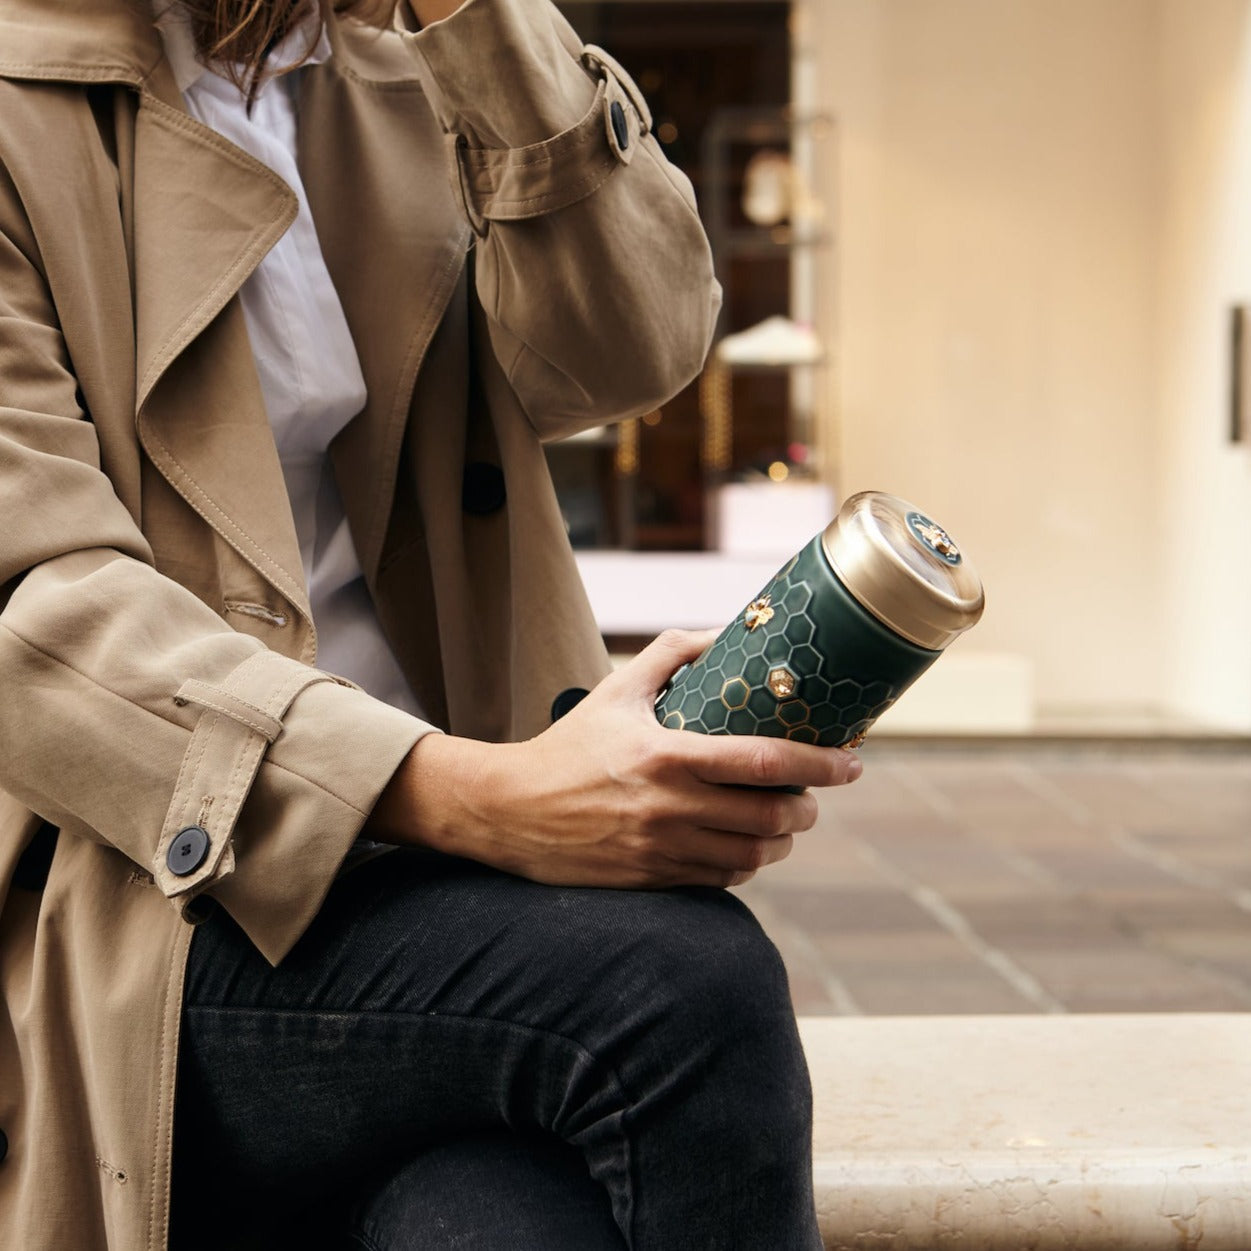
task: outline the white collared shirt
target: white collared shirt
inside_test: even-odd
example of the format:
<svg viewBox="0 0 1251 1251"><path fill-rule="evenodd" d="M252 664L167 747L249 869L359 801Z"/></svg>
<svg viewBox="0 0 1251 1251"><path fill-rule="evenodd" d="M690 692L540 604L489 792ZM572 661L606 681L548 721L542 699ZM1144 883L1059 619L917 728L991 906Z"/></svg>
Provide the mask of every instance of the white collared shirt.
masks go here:
<svg viewBox="0 0 1251 1251"><path fill-rule="evenodd" d="M190 115L272 169L296 194L300 208L293 224L260 263L239 292L266 407L284 473L319 640L318 666L350 679L380 699L415 714L420 710L385 638L362 573L327 453L330 442L365 405L366 389L355 345L322 255L296 159L295 81L300 71L263 81L249 116L243 95L233 83L199 63L183 10L154 0L157 22L174 75ZM267 65L278 68L298 62L313 36L308 25L292 32L274 50ZM324 30L307 63L323 62L332 52Z"/></svg>

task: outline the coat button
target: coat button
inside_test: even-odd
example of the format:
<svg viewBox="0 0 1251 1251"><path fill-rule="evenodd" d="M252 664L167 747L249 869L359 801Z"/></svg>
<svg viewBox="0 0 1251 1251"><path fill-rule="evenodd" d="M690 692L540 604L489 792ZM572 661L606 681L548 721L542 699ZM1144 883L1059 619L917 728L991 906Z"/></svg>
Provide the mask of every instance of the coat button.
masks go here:
<svg viewBox="0 0 1251 1251"><path fill-rule="evenodd" d="M462 504L464 511L472 515L488 515L499 510L505 504L506 494L504 474L498 466L485 462L473 462L466 466L463 477Z"/></svg>
<svg viewBox="0 0 1251 1251"><path fill-rule="evenodd" d="M609 114L613 131L620 149L624 151L629 145L629 133L624 110L620 101L613 101L610 106Z"/></svg>
<svg viewBox="0 0 1251 1251"><path fill-rule="evenodd" d="M8 1140L6 1135L3 1130L0 1130L0 1163L3 1163L7 1156L8 1148Z"/></svg>
<svg viewBox="0 0 1251 1251"><path fill-rule="evenodd" d="M180 877L192 874L203 864L208 854L210 840L208 834L202 827L194 825L183 828L171 843L167 855L167 866L174 875Z"/></svg>
<svg viewBox="0 0 1251 1251"><path fill-rule="evenodd" d="M558 694L551 705L551 720L554 722L560 719L575 708L589 693L586 688L571 687Z"/></svg>

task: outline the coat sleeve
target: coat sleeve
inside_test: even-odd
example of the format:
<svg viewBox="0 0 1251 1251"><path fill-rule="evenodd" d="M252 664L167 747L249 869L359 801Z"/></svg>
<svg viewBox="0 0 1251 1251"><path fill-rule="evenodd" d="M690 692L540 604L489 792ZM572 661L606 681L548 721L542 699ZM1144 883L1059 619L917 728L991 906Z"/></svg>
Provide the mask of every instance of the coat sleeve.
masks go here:
<svg viewBox="0 0 1251 1251"><path fill-rule="evenodd" d="M13 186L0 165L0 787L27 808L72 835L110 844L133 862L183 915L202 892L219 899L272 963L279 961L307 926L390 776L428 725L232 629L195 595L155 569L149 545L103 469L95 428L81 407L81 397L36 244Z"/></svg>
<svg viewBox="0 0 1251 1251"><path fill-rule="evenodd" d="M558 438L590 425L644 413L668 400L699 373L711 341L721 296L689 179L667 162L651 132L652 119L639 89L610 55L582 42L548 0L469 0L449 18L407 36L418 55L419 72L444 131L452 185L478 238L477 285L490 322L493 347L534 427L543 438Z"/></svg>

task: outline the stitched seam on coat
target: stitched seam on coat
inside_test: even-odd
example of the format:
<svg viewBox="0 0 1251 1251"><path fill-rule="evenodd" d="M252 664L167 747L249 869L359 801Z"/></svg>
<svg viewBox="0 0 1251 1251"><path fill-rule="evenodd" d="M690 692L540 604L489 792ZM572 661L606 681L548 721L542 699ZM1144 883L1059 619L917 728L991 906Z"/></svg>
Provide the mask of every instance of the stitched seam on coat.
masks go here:
<svg viewBox="0 0 1251 1251"><path fill-rule="evenodd" d="M0 621L0 629L40 656L71 671L98 690L110 695L131 707L154 717L162 723L188 733L180 722L152 710L105 685L67 661L45 650L13 629L8 623ZM342 804L346 808L364 817L370 816L370 810L363 809L321 781L306 775L288 765L267 758L264 763L269 767L296 778Z"/></svg>
<svg viewBox="0 0 1251 1251"><path fill-rule="evenodd" d="M120 63L94 67L88 69L75 62L47 61L32 63L19 63L0 61L0 73L39 75L51 71L74 71L74 81L95 82L103 80L116 81L121 75L121 81L137 87L142 80L142 76L136 73L133 65Z"/></svg>
<svg viewBox="0 0 1251 1251"><path fill-rule="evenodd" d="M510 210L539 211L546 205L551 212L569 206L590 195L610 178L620 163L614 159L602 169L597 169L583 179L537 196L512 199L506 199L490 192L485 198L489 203L480 210L488 220L505 220L496 216L497 212Z"/></svg>
<svg viewBox="0 0 1251 1251"><path fill-rule="evenodd" d="M229 708L223 703L216 702L207 697L197 696L186 701L218 713L244 726L265 738L268 741L272 741L269 737L269 728L256 721L250 720L240 714L238 709Z"/></svg>
<svg viewBox="0 0 1251 1251"><path fill-rule="evenodd" d="M593 141L602 128L603 107L608 91L606 84L601 81L589 110L571 126L549 138L518 148L468 148L465 153L478 165L486 168L494 155L504 153L504 169L525 167L540 164L551 164L567 153L573 155L588 140Z"/></svg>
<svg viewBox="0 0 1251 1251"><path fill-rule="evenodd" d="M231 826L231 836L237 823L240 810L254 779L264 753L258 740L254 737L248 739L237 754L235 767L227 783L226 795L224 801L225 820Z"/></svg>
<svg viewBox="0 0 1251 1251"><path fill-rule="evenodd" d="M338 58L332 58L332 68L340 77L364 88L382 93L416 92L424 94L425 89L419 78L394 80L376 80L365 77L344 61L337 65Z"/></svg>
<svg viewBox="0 0 1251 1251"><path fill-rule="evenodd" d="M291 675L288 680L275 690L260 710L277 720L279 720L291 702L307 687L325 682L332 681L331 675L319 673L310 674L297 672Z"/></svg>
<svg viewBox="0 0 1251 1251"><path fill-rule="evenodd" d="M188 783L194 775L217 720L214 714L213 722L200 734L204 718L199 719L181 761L166 820L166 826L181 825L181 817L178 815L185 801L184 794L184 781ZM164 827L161 839L158 844L153 866L159 877L162 867L162 853L167 837ZM197 738L200 739L200 749L193 766L192 757Z"/></svg>
<svg viewBox="0 0 1251 1251"><path fill-rule="evenodd" d="M275 737L281 729L280 708L273 712L227 688L222 684L213 684L197 679L187 679L174 696L176 702L187 703L207 703L212 696L221 700L224 706L210 705L240 721L245 720L237 711L241 709L251 714L260 722L271 722L271 726L264 727L250 726L269 737L271 729ZM263 652L255 655L270 655Z"/></svg>
<svg viewBox="0 0 1251 1251"><path fill-rule="evenodd" d="M161 1159L161 1127L167 1100L166 1092L169 1084L166 1040L168 1029L170 990L173 979L176 975L175 962L171 962L170 975L166 978L161 1007L161 1025L158 1045L160 1060L157 1100L157 1114L155 1120L152 1157L154 1161ZM148 1243L150 1251L154 1251L157 1199L157 1186L153 1183L150 1188L148 1231ZM166 1137L166 1147L172 1154L172 1116L169 1131Z"/></svg>

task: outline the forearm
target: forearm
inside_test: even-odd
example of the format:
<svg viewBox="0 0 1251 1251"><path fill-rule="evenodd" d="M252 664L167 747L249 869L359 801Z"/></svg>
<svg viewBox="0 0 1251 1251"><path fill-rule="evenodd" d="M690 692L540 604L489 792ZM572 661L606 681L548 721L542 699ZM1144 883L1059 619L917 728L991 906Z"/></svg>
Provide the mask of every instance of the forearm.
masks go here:
<svg viewBox="0 0 1251 1251"><path fill-rule="evenodd" d="M701 635L669 634L604 681L571 712L538 737L519 744L490 744L442 735L427 735L409 754L376 804L367 832L382 841L425 846L549 884L639 888L737 884L790 851L792 834L810 828L817 817L812 795L783 793L773 788L835 785L855 779L861 766L849 753L776 739L724 736L718 738L663 729L652 711L656 690L681 663L691 660L709 640Z"/></svg>

